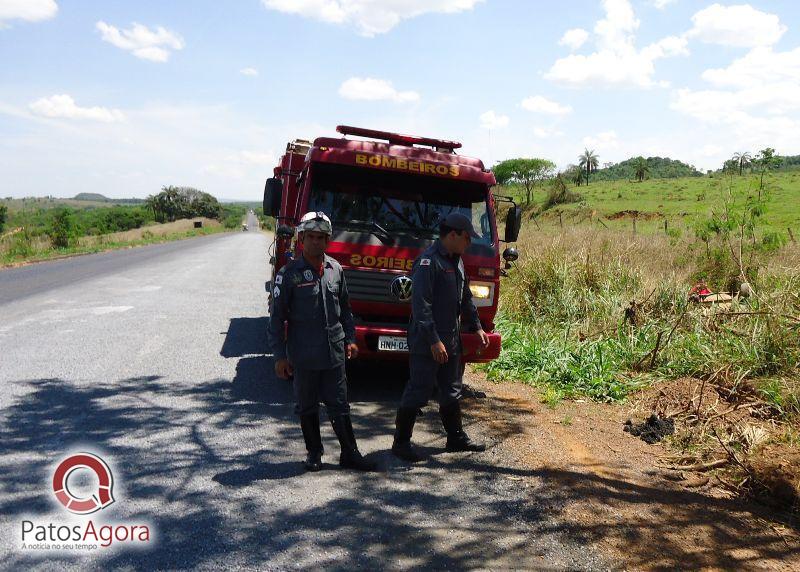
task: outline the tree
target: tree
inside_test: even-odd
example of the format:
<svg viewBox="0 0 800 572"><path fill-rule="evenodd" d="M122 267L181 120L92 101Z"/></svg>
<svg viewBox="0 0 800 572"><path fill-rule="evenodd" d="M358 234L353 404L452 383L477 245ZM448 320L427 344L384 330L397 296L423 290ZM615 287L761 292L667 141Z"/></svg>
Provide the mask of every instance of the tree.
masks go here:
<svg viewBox="0 0 800 572"><path fill-rule="evenodd" d="M59 208L54 210L49 227L46 232L55 248L68 248L74 237L75 231L75 224L72 210L68 208Z"/></svg>
<svg viewBox="0 0 800 572"><path fill-rule="evenodd" d="M5 205L0 205L0 233L2 233L3 229L4 229L7 218L7 206Z"/></svg>
<svg viewBox="0 0 800 572"><path fill-rule="evenodd" d="M576 165L571 164L564 170L564 176L572 183L579 187L583 182L584 177L583 173L582 168Z"/></svg>
<svg viewBox="0 0 800 572"><path fill-rule="evenodd" d="M583 154L579 155L579 165L585 172L586 184L589 185L589 177L591 173L597 170L599 163L598 156L596 155L594 150L585 149Z"/></svg>
<svg viewBox="0 0 800 572"><path fill-rule="evenodd" d="M555 169L555 164L547 159L535 158L517 158L500 162L492 169L496 179L499 184L517 183L523 185L526 191L526 203L530 205L532 191L536 184L546 179L551 177Z"/></svg>
<svg viewBox="0 0 800 572"><path fill-rule="evenodd" d="M650 171L648 160L641 156L640 156L635 159L634 164L634 174L638 182L642 182L646 178Z"/></svg>
<svg viewBox="0 0 800 572"><path fill-rule="evenodd" d="M738 168L738 172L741 177L744 167L749 165L752 159L751 153L747 152L738 152L733 155L731 160L737 164Z"/></svg>
<svg viewBox="0 0 800 572"><path fill-rule="evenodd" d="M200 216L218 219L222 218L222 209L217 199L210 194L191 187L184 187L164 186L159 194L147 196L146 207L152 211L154 217L157 222L171 222L179 219Z"/></svg>
<svg viewBox="0 0 800 572"><path fill-rule="evenodd" d="M755 159L755 162L759 169L760 173L759 200L760 202L764 184L763 182L765 173L779 167L782 161L781 157L775 155L775 148L765 148L758 153Z"/></svg>

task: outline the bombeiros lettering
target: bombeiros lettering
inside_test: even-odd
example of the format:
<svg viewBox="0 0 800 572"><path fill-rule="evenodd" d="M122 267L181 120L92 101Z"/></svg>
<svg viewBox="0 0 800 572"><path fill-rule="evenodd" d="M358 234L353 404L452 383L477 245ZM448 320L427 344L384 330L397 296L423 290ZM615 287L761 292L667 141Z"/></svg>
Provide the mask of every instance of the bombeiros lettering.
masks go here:
<svg viewBox="0 0 800 572"><path fill-rule="evenodd" d="M356 164L379 168L383 168L412 171L417 172L422 174L457 177L460 175L460 166L456 165L444 165L404 158L398 158L385 155L369 155L356 152L355 159Z"/></svg>
<svg viewBox="0 0 800 572"><path fill-rule="evenodd" d="M400 258L357 254L353 254L350 258L350 264L353 266L358 266L383 269L403 270L410 271L413 266L413 259Z"/></svg>

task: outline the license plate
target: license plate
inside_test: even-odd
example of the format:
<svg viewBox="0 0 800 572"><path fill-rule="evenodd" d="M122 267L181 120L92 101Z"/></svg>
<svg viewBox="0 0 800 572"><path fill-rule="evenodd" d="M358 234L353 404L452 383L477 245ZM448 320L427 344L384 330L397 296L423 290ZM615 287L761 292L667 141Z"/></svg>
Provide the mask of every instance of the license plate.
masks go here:
<svg viewBox="0 0 800 572"><path fill-rule="evenodd" d="M406 337L392 336L379 336L378 341L378 350L381 351L408 352L408 346Z"/></svg>

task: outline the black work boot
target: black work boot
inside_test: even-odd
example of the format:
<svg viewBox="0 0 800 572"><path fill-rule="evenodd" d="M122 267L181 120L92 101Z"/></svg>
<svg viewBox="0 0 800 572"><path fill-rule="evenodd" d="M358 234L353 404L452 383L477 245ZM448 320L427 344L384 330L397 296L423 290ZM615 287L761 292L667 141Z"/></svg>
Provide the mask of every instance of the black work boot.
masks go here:
<svg viewBox="0 0 800 572"><path fill-rule="evenodd" d="M375 471L377 467L376 463L366 460L358 450L352 426L351 420L348 414L337 416L331 419L331 423L339 441L341 447L340 462L340 467L355 469L361 471Z"/></svg>
<svg viewBox="0 0 800 572"><path fill-rule="evenodd" d="M409 408L399 407L396 418L396 429L392 449L392 453L399 458L409 462L418 462L424 459L415 451L411 444L411 440L413 429L418 413L418 408Z"/></svg>
<svg viewBox="0 0 800 572"><path fill-rule="evenodd" d="M304 464L305 469L309 471L317 471L321 470L322 466L321 458L323 453L323 446L321 441L319 413L304 415L300 417L301 423L301 427L308 454Z"/></svg>
<svg viewBox="0 0 800 572"><path fill-rule="evenodd" d="M486 449L485 444L472 441L467 434L463 431L460 403L456 401L451 404L440 407L440 415L447 434L446 450L449 452L470 451L480 452Z"/></svg>

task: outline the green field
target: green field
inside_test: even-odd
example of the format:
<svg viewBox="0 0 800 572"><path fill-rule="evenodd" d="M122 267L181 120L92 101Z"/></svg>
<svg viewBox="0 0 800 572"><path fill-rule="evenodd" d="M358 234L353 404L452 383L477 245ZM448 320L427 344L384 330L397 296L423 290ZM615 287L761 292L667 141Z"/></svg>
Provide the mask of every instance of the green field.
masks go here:
<svg viewBox="0 0 800 572"><path fill-rule="evenodd" d="M160 221L158 215L140 199L103 199L102 195L86 195L82 198L33 197L0 199L0 266L72 254L85 253L176 239L223 230L239 229L250 207L264 223L263 213L258 203L225 203L220 205L211 197L217 207L211 217L221 224L221 230L216 228L175 232L162 236L126 236L126 232L141 229ZM206 214L184 210L174 216L175 220L184 219L203 218Z"/></svg>
<svg viewBox="0 0 800 572"><path fill-rule="evenodd" d="M632 229L634 213L638 213L636 220L637 232L652 232L663 230L666 219L668 227L691 228L700 219L706 218L714 211L722 211L729 193L736 204L743 205L749 197L758 198L759 176L755 174L729 175L716 173L712 176L671 179L653 179L640 182L622 180L590 182L589 186L569 187L581 196L580 201L547 209L538 214L537 220L559 224L559 210L565 225L602 224L618 229ZM785 233L791 227L796 237L800 237L800 171L786 171L765 175L764 182L765 212L761 221L764 228ZM535 191L532 206L528 207L532 214L539 211L547 195L547 184ZM508 194L521 201L524 193L519 186L496 188L498 194Z"/></svg>

